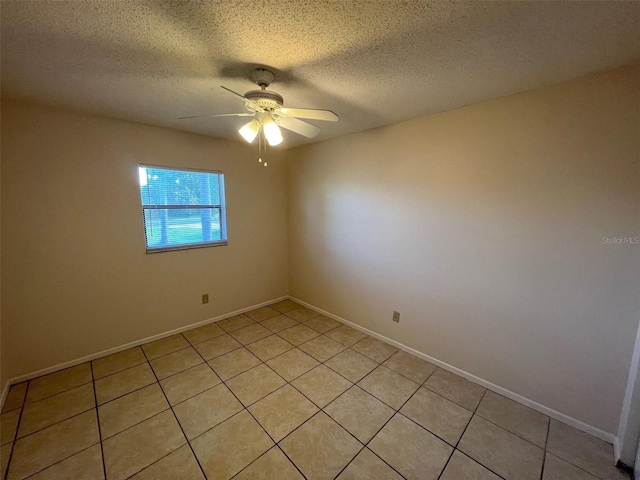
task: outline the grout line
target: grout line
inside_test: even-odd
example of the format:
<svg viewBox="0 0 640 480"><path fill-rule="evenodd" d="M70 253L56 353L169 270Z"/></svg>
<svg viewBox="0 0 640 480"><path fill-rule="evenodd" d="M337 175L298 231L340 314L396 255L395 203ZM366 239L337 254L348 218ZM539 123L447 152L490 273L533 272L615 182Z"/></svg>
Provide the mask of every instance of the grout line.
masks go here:
<svg viewBox="0 0 640 480"><path fill-rule="evenodd" d="M501 475L500 475L493 470L488 467L470 456L462 451L457 449L454 450L458 452L462 455L466 457L472 461L472 462L476 463L482 467L489 471L501 479L505 479L505 477Z"/></svg>
<svg viewBox="0 0 640 480"><path fill-rule="evenodd" d="M550 430L551 423L551 419L548 419L546 436L545 439L543 461L540 476L540 480L542 480L544 475L546 461L547 453L547 447Z"/></svg>
<svg viewBox="0 0 640 480"><path fill-rule="evenodd" d="M89 362L91 371L92 383L94 398L96 414L96 418L98 429L98 433L99 437L98 438L100 446L103 467L103 471L105 479L107 478L106 465L105 461L103 445L102 440L101 428L98 410L97 393L96 394L95 379L93 370L93 366L92 362Z"/></svg>
<svg viewBox="0 0 640 480"><path fill-rule="evenodd" d="M516 437L543 451L543 452L547 450L543 447L540 446L523 437L518 434L511 431L507 428L494 422L494 421L488 419L477 413L474 413L474 416L476 416L484 421L485 421Z"/></svg>
<svg viewBox="0 0 640 480"><path fill-rule="evenodd" d="M186 442L190 449L204 477L206 478L206 475L199 460L194 451L190 441L185 433L183 428L169 400L166 395L154 370L151 368L152 372L156 379L157 384L165 399L173 416L181 431ZM177 448L165 456L167 456L182 447L182 445ZM149 361L146 353L143 348L143 353L148 362ZM206 362L202 356L196 351L200 356L206 364ZM154 463L144 467L147 468Z"/></svg>
<svg viewBox="0 0 640 480"><path fill-rule="evenodd" d="M464 430L456 444L454 451L456 450L463 454L472 460L485 468L501 478L504 478L486 465L468 455L463 451L458 449L458 447L467 430L469 425L473 419L476 415L480 405L486 394L490 390L486 389L485 390L480 400L474 409L473 414ZM497 425L500 428L508 432L507 430ZM478 415L479 418L484 418Z"/></svg>
<svg viewBox="0 0 640 480"><path fill-rule="evenodd" d="M101 442L97 442L73 454L63 458L41 469L36 472L29 474L30 475L22 480L27 480L43 472L48 469L65 461L69 459L74 456L84 452L98 445Z"/></svg>
<svg viewBox="0 0 640 480"><path fill-rule="evenodd" d="M307 325L292 317L288 317L299 323L298 325L294 325L286 329L284 329L279 332L274 332L267 329L265 330L269 331L269 335L249 343L245 345L241 345L237 348L230 351L207 360L202 355L199 351L194 348L195 345L214 339L226 334L235 339L235 337L222 328L225 333L213 337L194 344L187 340L189 346L177 350L154 358L154 359L161 358L186 349L189 348L193 348L212 372L219 378L221 382L232 394L238 401L243 408L239 411L197 436L193 440L208 432L214 428L240 413L245 409L265 432L274 443L274 446L276 446L294 466L302 474L300 470L297 466L280 447L279 443L274 441L273 437L269 434L255 417L248 408L272 394L276 391L288 385L292 387L304 397L317 407L319 410L310 417L304 421L279 441L282 441L304 425L320 412L322 412L359 442L359 443L364 445L344 467L338 475L347 468L360 453L366 448L379 458L386 464L395 471L396 470L374 452L368 448L368 444L378 435L381 430L385 428L388 423L398 414L402 415L402 416L426 431L440 439L438 436L426 428L409 418L399 411L417 394L421 387L426 388L424 386L429 379L437 370L437 368L432 371L427 377L409 397L403 403L398 409L390 406L394 413L392 415L383 425L366 443L362 442L336 420L335 420L323 409L330 405L355 386L361 389L386 405L386 403L375 396L358 385L358 382L367 377L371 372L375 371L378 367L383 366L388 369L415 383L417 383L412 379L395 370L384 365L384 362L388 361L392 356L397 354L399 352L395 352L381 362L379 362L353 349L352 347L357 344L366 339L367 337L361 339L349 346L346 346L326 335L328 333L336 328L340 328L340 325L323 333L318 332L312 328L315 332L319 333L319 335L298 345L293 345L293 348L279 354L265 361L258 357L246 347L274 335L288 343L290 342L278 334L281 332L300 325ZM320 365L324 365L333 372L350 382L350 386L323 407L320 407L292 384L292 382L311 371ZM260 365L263 364L279 377L283 379L285 383L274 390L268 393L254 402L246 406L239 399L226 383L228 381ZM289 381L283 378L268 365L267 362L293 350L294 349L298 349L305 354L308 355L315 360L320 363L307 371ZM347 349L351 350L375 362L377 366L356 382L352 382L352 381L330 367L326 363L337 356L345 352ZM215 371L208 362L210 361L238 350L239 348L244 348L251 354L255 356L260 362L259 364L254 366L223 381L215 372ZM300 347L305 344L317 339L322 336L324 336L328 339L339 344L344 348L339 352L323 361L321 361L305 352ZM193 455L203 473L205 472L197 456L196 456L190 441L187 437L173 409L174 405L171 405L161 385L156 373L151 366L147 356L143 349L141 348L144 356L147 360L147 363L153 374L156 379L156 382L161 390L180 428L187 443L191 449ZM473 418L476 415L483 398L486 394L487 390L485 389L481 398L475 408L469 421L465 427L456 444L453 448L452 452L444 466L438 478L442 475L456 450L469 458L473 461L492 471L492 470L488 468L462 452L463 451L458 450L458 446L465 434L467 429ZM92 382L94 397L100 439L101 451L102 449L102 440L98 410L97 397L95 385L96 380L94 376L92 361L89 362L91 370ZM22 403L19 422L16 428L16 433L14 437L14 447L15 445L16 439L18 432L19 426L26 403L26 400L30 386L30 381L28 381L27 388ZM478 417L506 431L507 432L517 436L530 444L531 442L508 430L479 415ZM244 470L264 455L271 450L272 446L251 462L243 467L240 471L235 474L234 477ZM71 388L40 399L31 403L36 403L64 392L77 388L87 384L80 384L82 385L75 386ZM549 436L550 426L550 419L547 428L547 433L545 441L545 446L542 451L545 451L545 458L543 458L543 463L542 474L544 471L544 462L546 458L546 448ZM143 365L144 363L137 364L101 378L100 380L124 371ZM184 402L213 388L217 387L220 383L206 389L202 392L200 392L188 398L183 400L176 405ZM110 400L109 402L105 402L105 404L115 400L124 396L152 385L153 384L149 384L120 396ZM192 366L163 379L169 378L202 365L202 363ZM144 470L182 447L182 444L181 446L144 468ZM8 477L8 474L12 456L15 449L12 446L12 450L7 467L7 471L4 478ZM106 465L104 459L104 452L102 451L103 468L106 478ZM437 392L433 392L430 388L429 391L449 401L451 401ZM260 325L260 322L256 322L255 320L251 319L255 323L240 328L245 328L256 324ZM70 417L71 418L87 412L85 411ZM180 335L186 340L186 338L183 333L177 333ZM155 415L158 415L167 411L166 409ZM313 317L305 321L307 322L317 317ZM280 315L287 315L283 312L279 312ZM125 431L135 425L133 425L122 431ZM68 420L68 418L56 423L56 424L66 420ZM267 318L261 321L266 321L270 319ZM447 442L443 440L446 444L451 445ZM241 330L239 328L233 331ZM88 449L95 445L91 445ZM143 422L138 422L137 425ZM32 432L30 435L37 432ZM275 318L274 316L269 318ZM194 328L200 328L199 326ZM74 368L73 366L68 368ZM521 405L519 402L515 402ZM473 383L477 385L474 381ZM76 452L76 454L81 452ZM573 465L570 461L569 463ZM21 438L28 437L26 436ZM85 449L80 451L87 450ZM142 347L140 346L136 348ZM144 421L149 419L145 419ZM49 466L45 468L51 467Z"/></svg>
<svg viewBox="0 0 640 480"><path fill-rule="evenodd" d="M24 411L24 407L26 403L26 399L31 381L27 381L27 388L26 386L24 397L23 397L19 415L18 422L12 443L11 451L8 460L5 474L3 476L4 479L7 479L9 474L10 469L16 444L18 439L17 438Z"/></svg>
<svg viewBox="0 0 640 480"><path fill-rule="evenodd" d="M543 453L543 459L540 474L540 480L544 479L543 478L545 467L547 453L546 449Z"/></svg>
<svg viewBox="0 0 640 480"><path fill-rule="evenodd" d="M24 406L32 405L51 398L57 395L68 392L71 390L93 383L91 379L90 381L75 385L72 387L64 389L52 394L38 399L30 402L26 402L26 394L25 397ZM35 380L42 377L38 377L34 379ZM85 364L81 364L77 366L84 365ZM85 363L90 363L89 361Z"/></svg>
<svg viewBox="0 0 640 480"><path fill-rule="evenodd" d="M115 371L107 375L105 375L99 378L94 378L93 382L95 383L113 376L140 366L145 364L149 364L146 360L146 359L141 362L136 364L130 365L120 370ZM93 362L88 362L91 363Z"/></svg>
<svg viewBox="0 0 640 480"><path fill-rule="evenodd" d="M480 404L486 393L486 388L472 413L466 425L456 443L453 447L454 447L438 478L439 480L446 469L453 455L458 448L457 448L464 435ZM436 372L437 368L432 374ZM435 393L437 392L432 392Z"/></svg>
<svg viewBox="0 0 640 480"><path fill-rule="evenodd" d="M471 417L467 423L467 424L460 437L454 448L457 449L468 427L476 413L486 394L487 390L485 389L473 412Z"/></svg>
<svg viewBox="0 0 640 480"><path fill-rule="evenodd" d="M307 477L302 473L298 467L286 454L279 446L271 436L255 417L249 409L248 406L244 406L243 402L241 401L227 384L226 381L219 377L215 372L215 370L207 363L210 369L213 371L214 375L217 375L220 379L222 383L229 392L233 395L243 408L243 409L226 419L216 425L215 426L199 435L197 438L202 435L211 430L217 426L225 422L234 416L246 410L247 412L254 420L258 425L274 443L274 447L278 447L283 454L300 473L305 479ZM286 383L278 388L274 392L287 385L289 383L272 369L271 370ZM193 453L204 474L206 479L206 474L202 468L200 464L199 460L195 454L195 451ZM234 477L248 467L252 462L243 467L240 471L235 474ZM272 447L265 452L253 461L255 461L263 455L270 451ZM261 400L267 396L272 394L273 392L270 393L253 403L256 403ZM261 362L265 366L270 369L268 365L256 356ZM190 446L192 441L187 440ZM245 373L247 370L241 373ZM256 368L258 366L260 365L256 365ZM230 378L235 378L234 376ZM306 422L306 421L302 423L304 424ZM235 375L237 376L241 374ZM203 358L204 361L204 357Z"/></svg>
<svg viewBox="0 0 640 480"><path fill-rule="evenodd" d="M367 334L412 355L429 362L447 371L463 378L549 417L583 432L602 441L610 444L614 443L615 435L583 422L530 399L468 372L449 364L375 331L343 318L308 303L289 294L289 299L326 316Z"/></svg>
<svg viewBox="0 0 640 480"><path fill-rule="evenodd" d="M63 422L71 419L88 412L96 408L95 406L81 412L76 413L66 418L59 420L54 423L47 425L16 439L15 442L31 436L48 428L59 424Z"/></svg>
<svg viewBox="0 0 640 480"><path fill-rule="evenodd" d="M393 411L394 409L394 414L384 423L366 443L365 445L368 449L368 446L371 442L389 423L396 415L400 414L400 411L409 400L413 397L420 387L417 388L407 399L401 406L397 409L387 404L377 397L371 393L366 392L373 396L386 405L388 405ZM376 454L374 450L370 449L379 458L391 468L399 474L404 478L404 475L400 474L397 470L383 459L383 458ZM381 363L379 366L383 366Z"/></svg>

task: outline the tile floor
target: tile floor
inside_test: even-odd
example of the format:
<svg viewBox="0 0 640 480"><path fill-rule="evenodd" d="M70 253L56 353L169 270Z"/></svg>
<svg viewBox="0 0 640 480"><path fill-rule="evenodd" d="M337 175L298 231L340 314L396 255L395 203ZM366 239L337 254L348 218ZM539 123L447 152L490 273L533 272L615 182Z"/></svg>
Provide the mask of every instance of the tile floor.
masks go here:
<svg viewBox="0 0 640 480"><path fill-rule="evenodd" d="M554 420L291 301L287 300L11 387L1 415L1 459L3 478L14 479L206 479L423 479L460 480L471 479L601 480L630 478L612 465L613 454L611 445Z"/></svg>

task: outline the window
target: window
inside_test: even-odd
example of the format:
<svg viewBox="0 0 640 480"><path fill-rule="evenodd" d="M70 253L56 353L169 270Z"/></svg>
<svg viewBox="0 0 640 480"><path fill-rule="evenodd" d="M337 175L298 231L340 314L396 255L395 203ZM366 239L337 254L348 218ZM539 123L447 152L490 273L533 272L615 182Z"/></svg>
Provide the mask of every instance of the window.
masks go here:
<svg viewBox="0 0 640 480"><path fill-rule="evenodd" d="M140 164L139 169L140 189L147 253L227 244L224 198L224 175L220 172L186 169L173 169L165 167Z"/></svg>

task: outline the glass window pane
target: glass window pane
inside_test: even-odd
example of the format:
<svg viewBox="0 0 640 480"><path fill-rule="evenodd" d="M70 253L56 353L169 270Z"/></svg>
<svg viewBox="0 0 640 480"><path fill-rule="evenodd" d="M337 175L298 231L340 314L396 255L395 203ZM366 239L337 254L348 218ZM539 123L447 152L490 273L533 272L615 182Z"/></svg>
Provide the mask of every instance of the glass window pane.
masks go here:
<svg viewBox="0 0 640 480"><path fill-rule="evenodd" d="M140 171L140 186L143 205L220 205L221 201L218 174L195 171L185 171L143 167Z"/></svg>
<svg viewBox="0 0 640 480"><path fill-rule="evenodd" d="M176 170L140 165L139 169L140 189L143 210L146 244L148 251L198 246L209 243L218 243L227 241L223 210L224 196L223 177L222 173L187 170Z"/></svg>

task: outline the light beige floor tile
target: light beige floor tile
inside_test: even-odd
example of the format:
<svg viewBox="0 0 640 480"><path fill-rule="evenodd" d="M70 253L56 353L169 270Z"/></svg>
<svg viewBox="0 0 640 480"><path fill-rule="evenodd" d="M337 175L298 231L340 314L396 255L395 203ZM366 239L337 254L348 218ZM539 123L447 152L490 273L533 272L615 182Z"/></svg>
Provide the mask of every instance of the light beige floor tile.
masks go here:
<svg viewBox="0 0 640 480"><path fill-rule="evenodd" d="M160 384L170 404L175 405L196 395L220 383L218 376L205 363L197 366L160 381Z"/></svg>
<svg viewBox="0 0 640 480"><path fill-rule="evenodd" d="M272 441L259 425L245 409L239 413L199 437L192 442L193 449L206 475L208 480L227 480L251 463L274 445Z"/></svg>
<svg viewBox="0 0 640 480"><path fill-rule="evenodd" d="M4 479L7 469L11 454L13 446L14 445L10 443L0 447L0 478Z"/></svg>
<svg viewBox="0 0 640 480"><path fill-rule="evenodd" d="M210 323L200 327L190 330L183 332L184 337L192 344L196 344L224 334L226 332L215 323Z"/></svg>
<svg viewBox="0 0 640 480"><path fill-rule="evenodd" d="M402 477L367 448L364 448L337 478L337 480L402 480Z"/></svg>
<svg viewBox="0 0 640 480"><path fill-rule="evenodd" d="M265 307L259 308L246 313L244 314L256 322L260 322L269 318L274 317L281 313L268 306Z"/></svg>
<svg viewBox="0 0 640 480"><path fill-rule="evenodd" d="M241 347L242 345L229 335L226 334L195 345L194 347L206 361L207 360L217 357Z"/></svg>
<svg viewBox="0 0 640 480"><path fill-rule="evenodd" d="M296 390L289 385L286 385L261 400L252 405L249 410L271 437L278 442L305 421L315 414L319 410L316 406Z"/></svg>
<svg viewBox="0 0 640 480"><path fill-rule="evenodd" d="M324 365L320 365L291 382L293 386L321 408L328 404L353 385L353 384Z"/></svg>
<svg viewBox="0 0 640 480"><path fill-rule="evenodd" d="M133 480L206 480L189 446L184 445L146 468L139 473L130 478Z"/></svg>
<svg viewBox="0 0 640 480"><path fill-rule="evenodd" d="M325 365L353 382L357 382L360 380L378 366L378 364L372 360L350 349L347 349L326 362Z"/></svg>
<svg viewBox="0 0 640 480"><path fill-rule="evenodd" d="M204 362L203 358L192 348L186 348L153 360L150 363L156 375L160 380L195 366Z"/></svg>
<svg viewBox="0 0 640 480"><path fill-rule="evenodd" d="M286 312L286 315L290 317L299 322L305 322L319 315L319 313L313 310L309 309L305 307L299 307L297 308Z"/></svg>
<svg viewBox="0 0 640 480"><path fill-rule="evenodd" d="M500 480L500 477L460 452L455 450L440 480Z"/></svg>
<svg viewBox="0 0 640 480"><path fill-rule="evenodd" d="M208 362L221 379L225 381L256 366L262 362L246 348L238 348L238 349L213 359Z"/></svg>
<svg viewBox="0 0 640 480"><path fill-rule="evenodd" d="M108 480L123 480L140 471L182 446L186 444L186 440L172 412L165 411L138 424L103 442L104 459Z"/></svg>
<svg viewBox="0 0 640 480"><path fill-rule="evenodd" d="M101 445L95 445L74 455L56 464L29 478L29 480L70 480L74 479L83 480L104 480L104 474Z"/></svg>
<svg viewBox="0 0 640 480"><path fill-rule="evenodd" d="M301 324L292 327L280 332L277 334L292 344L298 346L320 335L319 333L312 329Z"/></svg>
<svg viewBox="0 0 640 480"><path fill-rule="evenodd" d="M231 332L252 324L256 323L244 314L240 314L217 322L217 325L227 332Z"/></svg>
<svg viewBox="0 0 640 480"><path fill-rule="evenodd" d="M288 299L275 303L269 306L280 313L285 313L298 308L302 307L301 305L289 299Z"/></svg>
<svg viewBox="0 0 640 480"><path fill-rule="evenodd" d="M13 442L15 438L21 411L19 409L11 411L0 416L0 445L4 445Z"/></svg>
<svg viewBox="0 0 640 480"><path fill-rule="evenodd" d="M28 382L23 382L11 386L6 398L2 409L2 413L6 413L13 410L21 408L23 404L27 389Z"/></svg>
<svg viewBox="0 0 640 480"><path fill-rule="evenodd" d="M286 382L268 367L263 363L227 381L227 385L246 407L248 406L284 385Z"/></svg>
<svg viewBox="0 0 640 480"><path fill-rule="evenodd" d="M139 365L119 372L100 379L95 382L96 396L98 404L102 404L121 396L156 382L156 378L147 362Z"/></svg>
<svg viewBox="0 0 640 480"><path fill-rule="evenodd" d="M159 385L155 382L154 384L124 396L98 407L102 439L106 439L169 408L169 406Z"/></svg>
<svg viewBox="0 0 640 480"><path fill-rule="evenodd" d="M376 397L397 410L408 400L419 387L418 384L395 372L383 366L379 366L358 383L359 386Z"/></svg>
<svg viewBox="0 0 640 480"><path fill-rule="evenodd" d="M114 354L94 360L92 364L94 379L98 379L146 362L146 358L141 348L139 347L135 347L130 349Z"/></svg>
<svg viewBox="0 0 640 480"><path fill-rule="evenodd" d="M491 391L487 391L479 405L476 414L536 445L542 448L545 447L549 422L549 418L542 414Z"/></svg>
<svg viewBox="0 0 640 480"><path fill-rule="evenodd" d="M472 413L452 402L426 389L421 387L402 408L400 412L409 418L452 445L456 445L472 416Z"/></svg>
<svg viewBox="0 0 640 480"><path fill-rule="evenodd" d="M324 362L347 348L345 346L323 335L321 335L299 346L299 348L306 353L310 355L320 362Z"/></svg>
<svg viewBox="0 0 640 480"><path fill-rule="evenodd" d="M310 319L304 322L304 326L305 325L317 331L322 334L334 329L344 324L338 321L326 316L321 314Z"/></svg>
<svg viewBox="0 0 640 480"><path fill-rule="evenodd" d="M233 480L304 480L301 474L291 462L286 457L278 447L272 447L268 452L264 454L235 476Z"/></svg>
<svg viewBox="0 0 640 480"><path fill-rule="evenodd" d="M374 438L369 444L369 448L405 477L410 480L416 479L425 480L437 480L452 452L453 448L424 429L401 415L396 414Z"/></svg>
<svg viewBox="0 0 640 480"><path fill-rule="evenodd" d="M27 393L26 402L28 404L84 384L88 383L92 381L91 367L89 363L85 363L80 365L43 376L30 381Z"/></svg>
<svg viewBox="0 0 640 480"><path fill-rule="evenodd" d="M270 318L262 322L261 321L261 325L266 328L275 333L279 332L283 330L299 324L300 323L285 315L282 314L275 317Z"/></svg>
<svg viewBox="0 0 640 480"><path fill-rule="evenodd" d="M243 345L247 345L268 336L272 335L271 331L263 327L259 324L254 324L234 331L231 334L235 339Z"/></svg>
<svg viewBox="0 0 640 480"><path fill-rule="evenodd" d="M598 478L585 471L547 452L545 458L543 475L542 480L598 480Z"/></svg>
<svg viewBox="0 0 640 480"><path fill-rule="evenodd" d="M319 412L290 435L280 442L280 446L286 454L309 480L326 480L333 479L356 455L363 446L334 421L323 412Z"/></svg>
<svg viewBox="0 0 640 480"><path fill-rule="evenodd" d="M287 381L291 381L315 367L320 363L315 359L300 350L295 348L266 362L272 369Z"/></svg>
<svg viewBox="0 0 640 480"><path fill-rule="evenodd" d="M395 347L370 336L369 336L354 344L351 348L356 351L379 363L386 361L389 357L399 350Z"/></svg>
<svg viewBox="0 0 640 480"><path fill-rule="evenodd" d="M351 346L367 337L365 333L351 327L347 325L342 325L326 333L328 337L346 346Z"/></svg>
<svg viewBox="0 0 640 480"><path fill-rule="evenodd" d="M508 480L514 479L519 480L538 480L541 474L544 451L543 450L513 434L475 415L466 430L457 448L475 460Z"/></svg>
<svg viewBox="0 0 640 480"><path fill-rule="evenodd" d="M249 345L247 347L251 352L263 361L266 361L291 349L295 347L275 334L271 336L264 338Z"/></svg>
<svg viewBox="0 0 640 480"><path fill-rule="evenodd" d="M244 408L224 384L220 384L195 396L179 404L174 407L174 412L188 439L191 440L235 414Z"/></svg>
<svg viewBox="0 0 640 480"><path fill-rule="evenodd" d="M394 414L394 410L383 403L357 386L354 386L337 398L324 409L325 412L363 443L367 443L383 426Z"/></svg>
<svg viewBox="0 0 640 480"><path fill-rule="evenodd" d="M27 435L88 410L95 408L95 398L92 384L86 384L75 388L27 405L23 410L18 437L23 437Z"/></svg>
<svg viewBox="0 0 640 480"><path fill-rule="evenodd" d="M21 479L40 471L99 442L98 427L95 410L91 410L44 429L21 439L16 442L8 474L8 480Z"/></svg>
<svg viewBox="0 0 640 480"><path fill-rule="evenodd" d="M435 392L461 406L473 412L480 402L486 390L485 388L478 385L459 376L442 369L438 368L434 372L423 385L430 390Z"/></svg>
<svg viewBox="0 0 640 480"><path fill-rule="evenodd" d="M399 351L385 361L383 365L395 371L417 383L421 384L434 372L436 368L434 365L404 351Z"/></svg>
<svg viewBox="0 0 640 480"><path fill-rule="evenodd" d="M191 346L181 334L177 334L143 345L142 348L148 359L151 360L188 347Z"/></svg>
<svg viewBox="0 0 640 480"><path fill-rule="evenodd" d="M629 478L622 472L613 465L613 449L612 445L558 421L552 419L551 421L547 446L547 451L568 462L579 467L596 476L605 479L625 479Z"/></svg>

